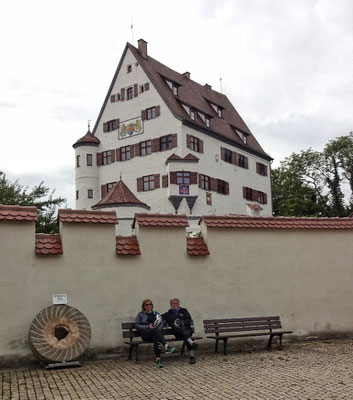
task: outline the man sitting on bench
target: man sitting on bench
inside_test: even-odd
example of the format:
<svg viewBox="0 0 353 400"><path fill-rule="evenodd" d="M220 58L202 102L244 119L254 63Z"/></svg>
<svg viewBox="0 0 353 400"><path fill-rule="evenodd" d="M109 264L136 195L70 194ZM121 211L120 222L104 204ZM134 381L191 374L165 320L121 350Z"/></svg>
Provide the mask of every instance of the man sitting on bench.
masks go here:
<svg viewBox="0 0 353 400"><path fill-rule="evenodd" d="M166 313L162 314L162 318L166 321L176 338L180 340L185 340L189 352L190 360L189 359L190 364L195 364L196 360L194 352L198 345L191 339L192 333L190 326L191 322L191 318L190 314L186 308L180 307L180 300L176 298L170 299L170 304L171 308Z"/></svg>

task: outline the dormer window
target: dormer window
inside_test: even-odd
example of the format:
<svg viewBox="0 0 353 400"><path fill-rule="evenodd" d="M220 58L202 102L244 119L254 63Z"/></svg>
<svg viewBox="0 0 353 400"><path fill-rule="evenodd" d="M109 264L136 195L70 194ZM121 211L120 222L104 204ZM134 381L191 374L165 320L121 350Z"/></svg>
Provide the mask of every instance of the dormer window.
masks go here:
<svg viewBox="0 0 353 400"><path fill-rule="evenodd" d="M173 89L171 90L173 90L173 94L177 96L178 94L178 87L175 85L173 85Z"/></svg>
<svg viewBox="0 0 353 400"><path fill-rule="evenodd" d="M192 109L189 110L189 115L192 120L195 120L195 111Z"/></svg>
<svg viewBox="0 0 353 400"><path fill-rule="evenodd" d="M205 117L205 123L206 127L210 127L210 119L207 117Z"/></svg>
<svg viewBox="0 0 353 400"><path fill-rule="evenodd" d="M223 112L222 108L218 107L217 113L220 118L224 117L223 116L222 110Z"/></svg>
<svg viewBox="0 0 353 400"><path fill-rule="evenodd" d="M169 87L172 91L174 95L178 96L178 90L179 84L176 83L172 81L168 80L166 80L166 82Z"/></svg>
<svg viewBox="0 0 353 400"><path fill-rule="evenodd" d="M132 66L133 65L129 64L127 66L127 73L131 73L132 71Z"/></svg>

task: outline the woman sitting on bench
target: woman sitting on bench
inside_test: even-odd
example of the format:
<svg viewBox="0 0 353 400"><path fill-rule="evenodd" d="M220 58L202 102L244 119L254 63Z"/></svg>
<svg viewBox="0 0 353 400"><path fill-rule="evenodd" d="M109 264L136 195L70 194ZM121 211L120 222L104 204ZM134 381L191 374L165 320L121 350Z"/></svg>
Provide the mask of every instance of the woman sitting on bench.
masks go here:
<svg viewBox="0 0 353 400"><path fill-rule="evenodd" d="M136 328L140 331L142 340L147 341L153 341L154 345L154 351L156 358L156 364L158 368L164 367L160 360L161 349L160 348L160 343L165 347L165 352L169 354L173 353L176 349L172 347L167 344L163 334L163 326L164 324L161 317L157 312L153 310L153 302L149 299L145 299L142 303L142 311L139 312L136 318L135 324Z"/></svg>

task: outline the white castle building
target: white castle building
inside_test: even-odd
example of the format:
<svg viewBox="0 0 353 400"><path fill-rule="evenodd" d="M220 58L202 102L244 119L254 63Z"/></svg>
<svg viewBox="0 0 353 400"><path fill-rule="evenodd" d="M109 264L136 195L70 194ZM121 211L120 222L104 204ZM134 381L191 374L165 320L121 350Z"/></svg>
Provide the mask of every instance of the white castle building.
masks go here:
<svg viewBox="0 0 353 400"><path fill-rule="evenodd" d="M203 215L245 214L252 215L272 216L270 173L271 156L266 154L226 96L214 90L208 84L202 85L192 80L189 72L179 73L165 66L148 55L146 41L139 39L137 48L127 43L92 132L88 132L74 144L76 160L75 176L77 209L104 209L117 211L120 223L125 220L130 224L135 212L166 213L186 214L191 223Z"/></svg>

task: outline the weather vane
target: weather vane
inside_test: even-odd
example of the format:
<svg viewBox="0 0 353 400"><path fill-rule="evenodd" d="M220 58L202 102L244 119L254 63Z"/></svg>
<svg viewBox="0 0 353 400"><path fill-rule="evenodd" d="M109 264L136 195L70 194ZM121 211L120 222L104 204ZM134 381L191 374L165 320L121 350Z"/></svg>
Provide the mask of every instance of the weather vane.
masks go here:
<svg viewBox="0 0 353 400"><path fill-rule="evenodd" d="M133 28L134 28L132 16L131 19L131 27L130 25L131 30L132 40L132 45L134 43Z"/></svg>
<svg viewBox="0 0 353 400"><path fill-rule="evenodd" d="M88 120L88 130L90 130L90 124L91 120Z"/></svg>
<svg viewBox="0 0 353 400"><path fill-rule="evenodd" d="M223 93L222 88L222 76L220 72L220 79L219 77L220 85L220 93Z"/></svg>

